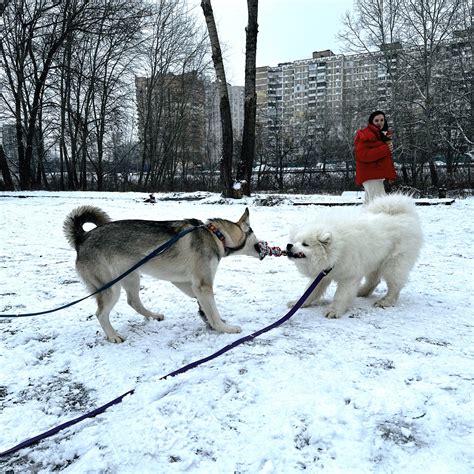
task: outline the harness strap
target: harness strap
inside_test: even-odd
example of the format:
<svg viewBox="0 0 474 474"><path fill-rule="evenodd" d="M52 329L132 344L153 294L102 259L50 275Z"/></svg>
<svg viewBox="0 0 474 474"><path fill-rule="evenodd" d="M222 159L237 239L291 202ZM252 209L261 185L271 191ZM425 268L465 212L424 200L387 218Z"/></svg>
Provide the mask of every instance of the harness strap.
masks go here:
<svg viewBox="0 0 474 474"><path fill-rule="evenodd" d="M246 240L245 238L242 244L235 247L228 247L225 242L225 237L215 224L211 223L206 224L206 228L218 238L222 243L224 247L225 256L227 256L231 253L240 250L245 246Z"/></svg>

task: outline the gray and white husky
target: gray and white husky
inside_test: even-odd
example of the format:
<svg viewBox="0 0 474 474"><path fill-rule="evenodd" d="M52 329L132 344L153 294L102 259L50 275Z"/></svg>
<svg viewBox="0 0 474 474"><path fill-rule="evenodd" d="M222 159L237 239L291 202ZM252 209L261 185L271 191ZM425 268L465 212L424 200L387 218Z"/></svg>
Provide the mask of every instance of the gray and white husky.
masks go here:
<svg viewBox="0 0 474 474"><path fill-rule="evenodd" d="M117 333L109 321L109 314L120 297L120 286L126 290L128 304L144 317L161 320L165 317L161 314L149 311L142 304L139 295L141 273L149 274L158 279L169 281L188 296L198 299L200 316L216 331L228 333L237 333L241 331L240 327L226 324L221 318L215 302L213 284L220 258L232 255L247 255L259 258L258 240L250 227L248 208L236 223L216 217L205 222L195 219L170 221L126 220L112 221L104 211L91 205L75 208L66 218L63 228L67 239L77 252L76 269L90 291L95 291L125 272L151 252L183 230L193 227L198 227L177 241L163 253L153 258L108 289L96 294L97 306L96 315L109 341L116 343L124 342L124 338ZM96 227L89 231L83 230L86 223L93 223Z"/></svg>

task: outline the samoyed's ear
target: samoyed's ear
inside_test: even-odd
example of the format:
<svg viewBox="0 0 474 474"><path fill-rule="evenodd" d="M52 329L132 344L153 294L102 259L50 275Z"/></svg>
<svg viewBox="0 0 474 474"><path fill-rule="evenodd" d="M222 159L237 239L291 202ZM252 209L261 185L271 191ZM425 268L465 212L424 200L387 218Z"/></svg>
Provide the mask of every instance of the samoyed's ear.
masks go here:
<svg viewBox="0 0 474 474"><path fill-rule="evenodd" d="M323 246L327 246L331 243L332 237L331 233L327 232L329 233L325 233L320 236L319 241Z"/></svg>

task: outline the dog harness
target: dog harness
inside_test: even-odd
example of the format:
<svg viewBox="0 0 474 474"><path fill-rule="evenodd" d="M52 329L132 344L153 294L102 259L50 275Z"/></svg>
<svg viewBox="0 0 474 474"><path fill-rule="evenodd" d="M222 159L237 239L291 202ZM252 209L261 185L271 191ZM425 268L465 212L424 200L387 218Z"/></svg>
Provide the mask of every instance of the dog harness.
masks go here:
<svg viewBox="0 0 474 474"><path fill-rule="evenodd" d="M218 238L222 243L224 247L225 255L226 256L230 255L231 253L242 249L245 245L247 241L248 236L254 232L251 228L245 233L245 238L242 244L238 246L234 247L227 247L225 241L225 237L221 231L212 223L207 223L206 228Z"/></svg>

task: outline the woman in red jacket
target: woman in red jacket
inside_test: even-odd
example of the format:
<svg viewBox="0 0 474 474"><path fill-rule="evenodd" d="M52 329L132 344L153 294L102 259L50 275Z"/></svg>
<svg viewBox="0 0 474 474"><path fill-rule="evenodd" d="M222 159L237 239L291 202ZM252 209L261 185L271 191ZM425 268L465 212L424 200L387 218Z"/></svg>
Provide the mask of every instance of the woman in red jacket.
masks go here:
<svg viewBox="0 0 474 474"><path fill-rule="evenodd" d="M358 130L354 142L355 148L356 170L355 180L357 185L363 185L365 192L365 203L370 203L376 196L385 195L384 179L393 180L397 178L392 156L393 146L391 139L391 133L388 129L388 124L384 112L380 111L375 111L370 115L367 128Z"/></svg>

